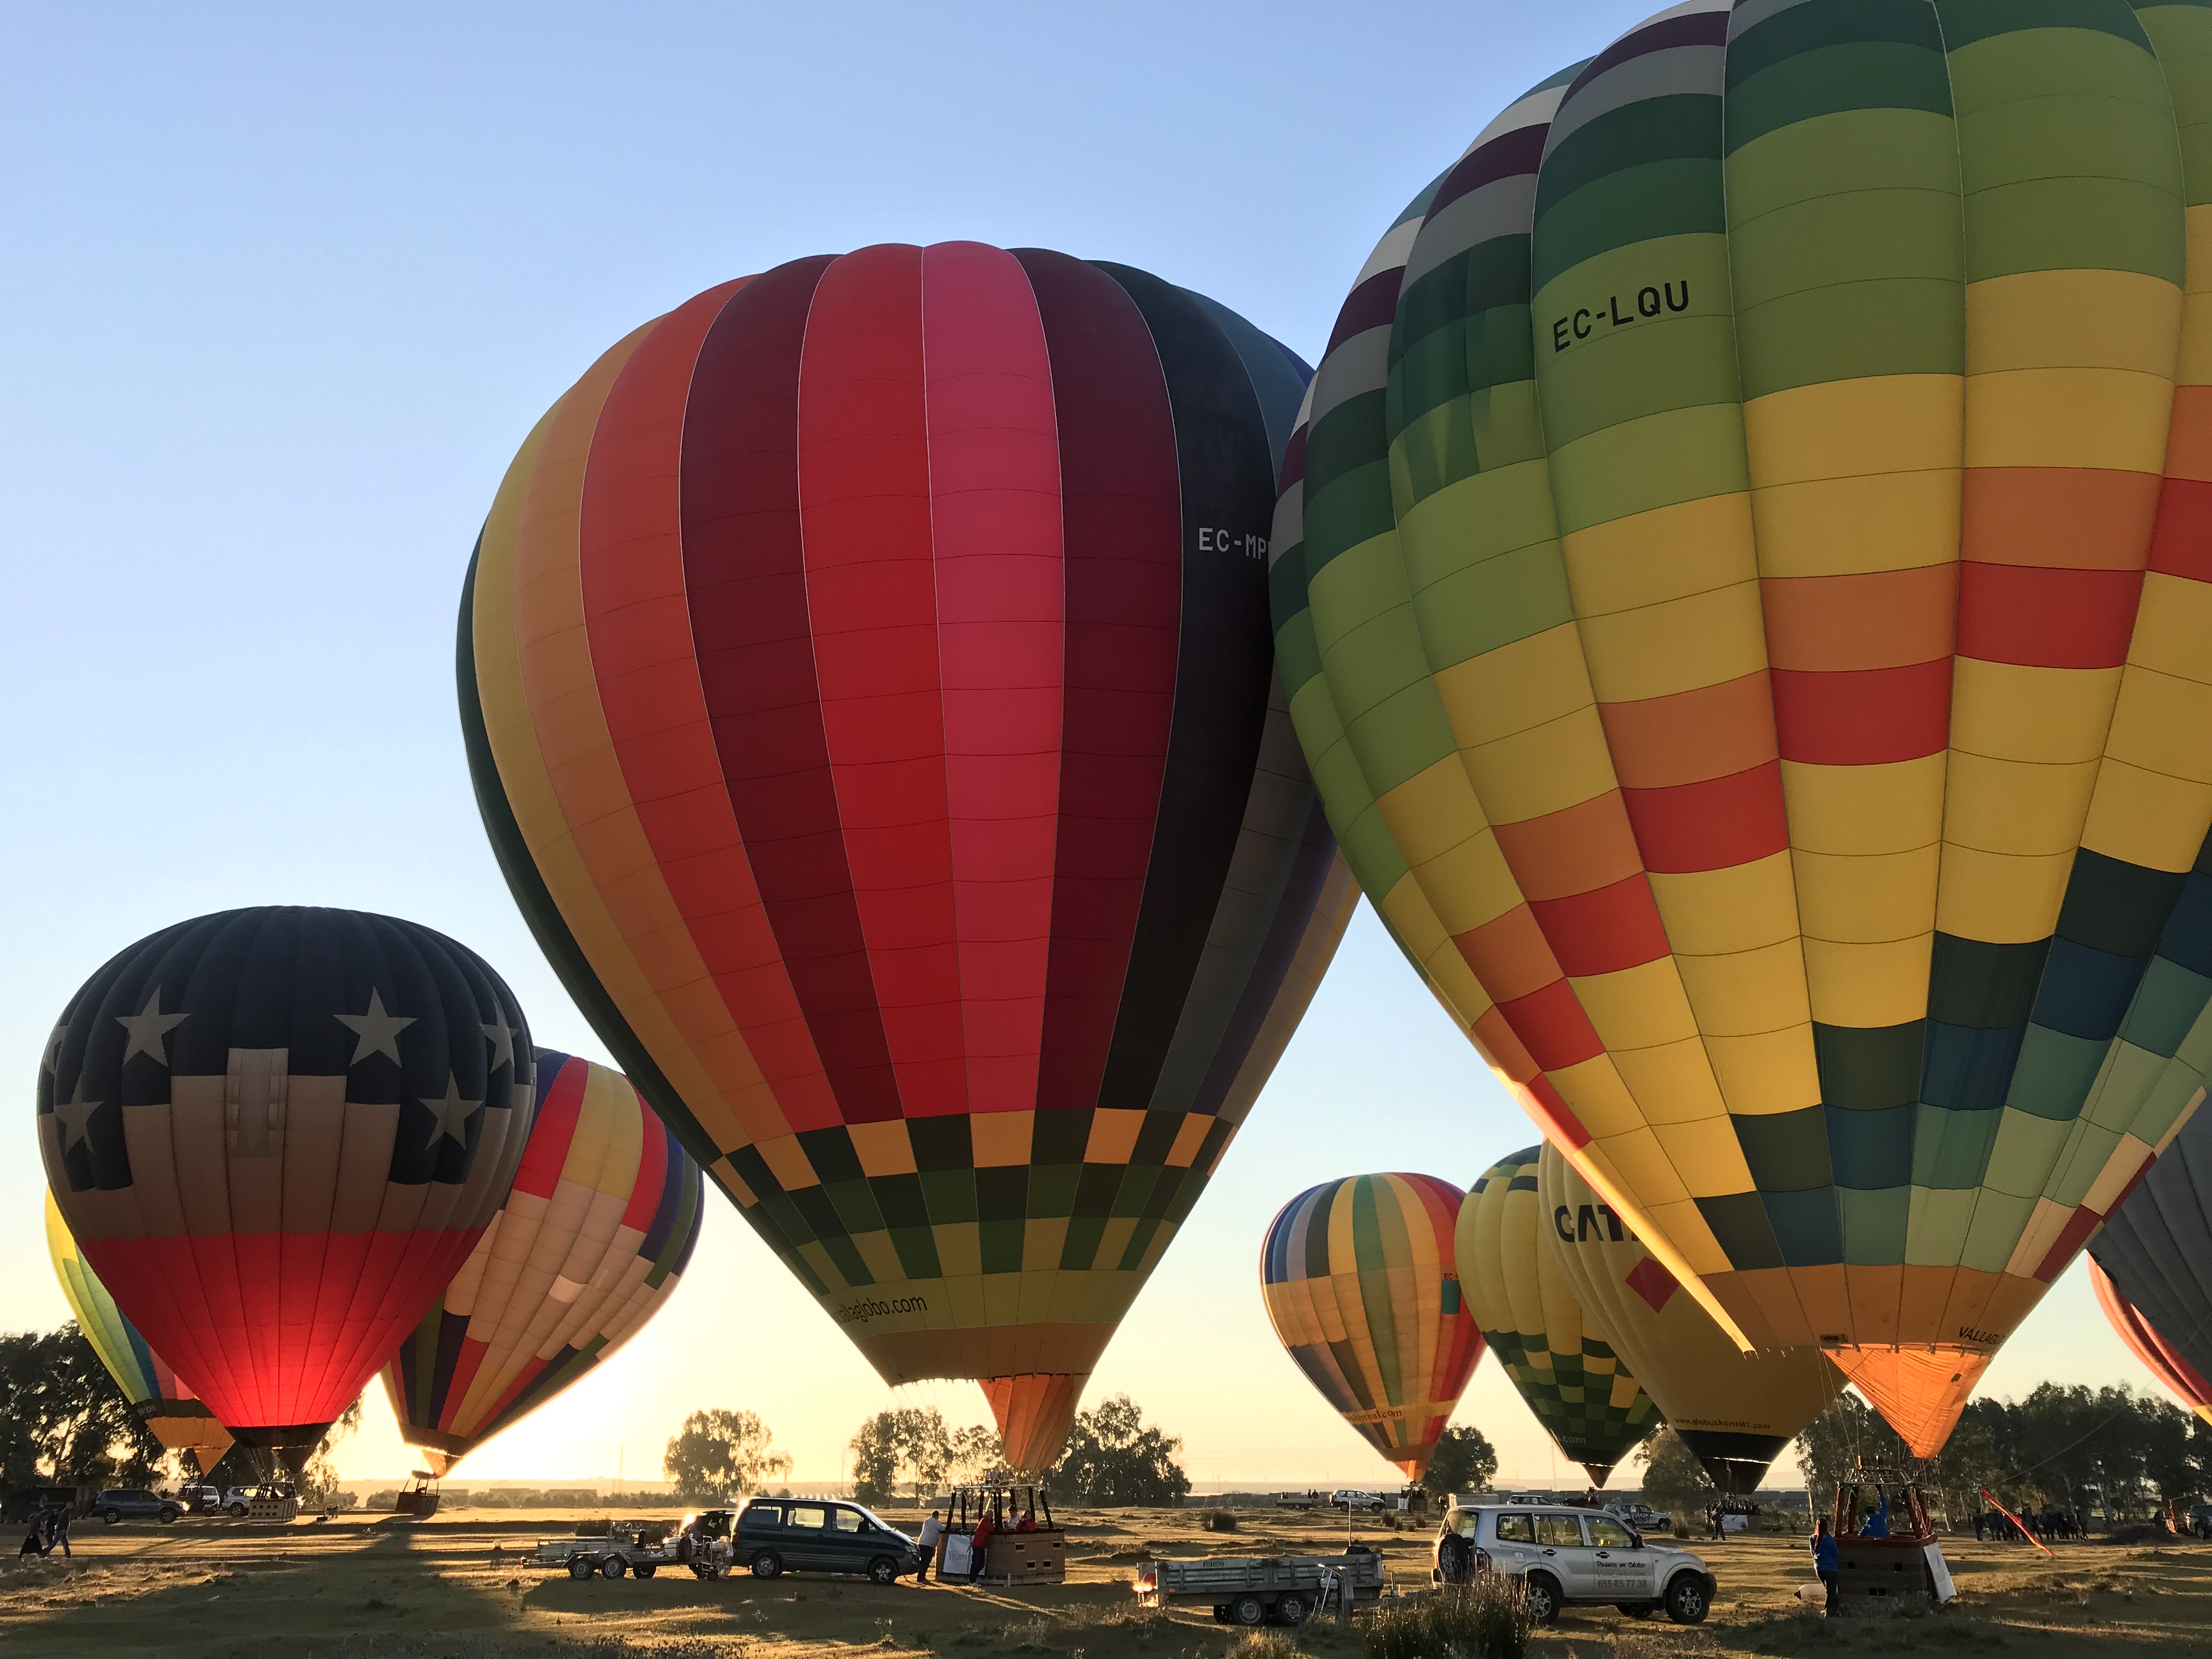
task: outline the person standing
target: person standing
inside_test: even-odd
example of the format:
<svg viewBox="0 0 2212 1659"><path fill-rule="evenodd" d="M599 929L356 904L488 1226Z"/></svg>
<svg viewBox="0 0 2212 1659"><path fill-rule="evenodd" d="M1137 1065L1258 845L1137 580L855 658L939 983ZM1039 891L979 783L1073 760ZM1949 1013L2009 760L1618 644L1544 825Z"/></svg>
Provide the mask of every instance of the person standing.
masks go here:
<svg viewBox="0 0 2212 1659"><path fill-rule="evenodd" d="M42 1504L39 1508L30 1510L27 1518L27 1529L19 1551L19 1556L44 1555L46 1550L44 1538L46 1518L46 1506Z"/></svg>
<svg viewBox="0 0 2212 1659"><path fill-rule="evenodd" d="M1824 1518L1818 1522L1816 1532L1810 1543L1817 1575L1826 1590L1826 1617L1837 1617L1838 1609L1838 1554L1836 1539L1832 1535L1828 1521Z"/></svg>
<svg viewBox="0 0 2212 1659"><path fill-rule="evenodd" d="M916 1577L916 1584L927 1584L930 1571L943 1530L940 1511L933 1510L920 1528L918 1541L922 1559Z"/></svg>
<svg viewBox="0 0 2212 1659"><path fill-rule="evenodd" d="M986 1510L980 1516L971 1538L971 1557L969 1580L971 1583L980 1581L984 1576L987 1564L988 1544L996 1528L991 1512Z"/></svg>
<svg viewBox="0 0 2212 1659"><path fill-rule="evenodd" d="M53 1509L47 1531L46 1550L49 1553L58 1546L66 1559L74 1559L70 1540L70 1510L65 1504Z"/></svg>

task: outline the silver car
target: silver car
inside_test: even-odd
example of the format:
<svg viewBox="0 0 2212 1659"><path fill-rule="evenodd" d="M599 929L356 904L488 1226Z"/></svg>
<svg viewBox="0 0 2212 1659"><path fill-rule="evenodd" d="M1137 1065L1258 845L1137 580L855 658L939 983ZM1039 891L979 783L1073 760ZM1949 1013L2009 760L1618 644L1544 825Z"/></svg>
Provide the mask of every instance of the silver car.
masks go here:
<svg viewBox="0 0 2212 1659"><path fill-rule="evenodd" d="M1530 1612L1540 1624L1551 1624L1566 1606L1609 1604L1633 1617L1650 1618L1662 1611L1676 1624L1700 1624L1709 1611L1717 1583L1701 1559L1690 1552L1648 1542L1620 1520L1601 1512L1559 1506L1480 1504L1448 1510L1433 1547L1433 1577L1438 1582L1463 1582L1479 1571L1500 1571L1522 1579Z"/></svg>

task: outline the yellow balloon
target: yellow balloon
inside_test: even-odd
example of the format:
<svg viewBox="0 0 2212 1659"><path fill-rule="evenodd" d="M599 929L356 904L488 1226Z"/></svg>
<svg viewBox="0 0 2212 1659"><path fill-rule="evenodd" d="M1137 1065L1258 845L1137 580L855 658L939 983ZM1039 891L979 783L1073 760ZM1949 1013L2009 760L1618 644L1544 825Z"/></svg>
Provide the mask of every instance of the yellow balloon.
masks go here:
<svg viewBox="0 0 2212 1659"><path fill-rule="evenodd" d="M1662 1420L1654 1403L1586 1310L1555 1253L1543 1243L1550 1224L1537 1193L1539 1148L1532 1146L1498 1162L1477 1182L1459 1210L1453 1249L1463 1295L1488 1346L1495 1352L1522 1397L1565 1454L1601 1486L1615 1464Z"/></svg>
<svg viewBox="0 0 2212 1659"><path fill-rule="evenodd" d="M1756 1491L1774 1458L1842 1389L1845 1378L1820 1349L1798 1347L1743 1352L1554 1146L1546 1144L1540 1153L1538 1189L1550 1253L1583 1305L1604 1328L1621 1363L1632 1370L1723 1494Z"/></svg>

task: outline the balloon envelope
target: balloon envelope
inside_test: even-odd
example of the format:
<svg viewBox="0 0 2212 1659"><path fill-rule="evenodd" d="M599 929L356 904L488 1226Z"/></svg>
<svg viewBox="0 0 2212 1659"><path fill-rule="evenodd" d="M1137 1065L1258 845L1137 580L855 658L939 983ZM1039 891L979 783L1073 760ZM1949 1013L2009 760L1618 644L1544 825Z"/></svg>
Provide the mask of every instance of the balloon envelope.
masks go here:
<svg viewBox="0 0 2212 1659"><path fill-rule="evenodd" d="M1271 1323L1293 1360L1334 1408L1410 1480L1419 1480L1483 1351L1483 1340L1465 1305L1453 1261L1454 1228L1464 1194L1444 1181L1420 1175L1386 1174L1352 1177L1313 1187L1283 1207L1267 1228L1261 1259L1263 1292Z"/></svg>
<svg viewBox="0 0 2212 1659"><path fill-rule="evenodd" d="M1539 1148L1532 1146L1497 1163L1475 1183L1461 1208L1455 1234L1455 1256L1467 1301L1484 1338L1536 1417L1563 1452L1601 1486L1615 1463L1662 1423L1659 1411L1579 1298L1555 1251L1545 1242L1552 1224L1538 1193Z"/></svg>
<svg viewBox="0 0 2212 1659"><path fill-rule="evenodd" d="M552 1399L621 1347L665 1303L689 1261L703 1221L701 1170L619 1072L543 1048L536 1051L535 1116L511 1193L441 1297L384 1368L381 1377L403 1437L441 1476L479 1444Z"/></svg>
<svg viewBox="0 0 2212 1659"><path fill-rule="evenodd" d="M1635 1376L1722 1494L1747 1496L1759 1488L1773 1460L1842 1390L1845 1379L1818 1348L1741 1352L1556 1148L1547 1144L1540 1152L1539 1194L1548 1244L1582 1305L1594 1315L1613 1351Z"/></svg>
<svg viewBox="0 0 2212 1659"><path fill-rule="evenodd" d="M70 1232L123 1313L239 1440L301 1463L451 1278L508 1191L530 1121L528 1029L511 993L474 953L425 927L386 917L331 908L269 908L219 913L162 930L120 953L87 981L66 1009L40 1070L36 1125L52 1190Z"/></svg>
<svg viewBox="0 0 2212 1659"><path fill-rule="evenodd" d="M541 944L629 1076L886 1380L981 1378L1017 1466L1050 1462L1101 1348L1199 1194L1300 1015L1353 902L1273 682L1264 564L1274 466L1307 372L1292 355L1217 305L1128 268L959 242L801 260L702 295L618 343L543 418L507 474L472 560L460 624L460 701L480 805L501 866Z"/></svg>
<svg viewBox="0 0 2212 1659"><path fill-rule="evenodd" d="M2212 1115L2199 1112L2167 1146L2089 1247L2094 1282L2107 1316L2139 1357L2200 1414L2212 1417ZM2212 1039L2193 1033L2187 1048L2196 1052L2196 1064L2212 1066Z"/></svg>
<svg viewBox="0 0 2212 1659"><path fill-rule="evenodd" d="M1880 0L1762 7L1697 0L1660 15L1506 109L1393 228L1346 303L1291 451L1271 556L1279 658L1299 732L1352 869L1406 951L1532 1115L1743 1346L1825 1347L1922 1455L1941 1446L1981 1370L2095 1229L2198 1087L2176 1049L2212 991L2212 907L2199 858L2212 817L2212 664L2202 647L2212 568L2212 316L2187 234L2212 188L2191 113L2212 95L2212 13L2191 6L1938 4Z"/></svg>
<svg viewBox="0 0 2212 1659"><path fill-rule="evenodd" d="M46 1195L45 1220L49 1255L65 1297L80 1328L130 1403L162 1445L172 1451L192 1453L198 1474L210 1474L233 1443L233 1437L152 1349L121 1312L78 1249L50 1191Z"/></svg>

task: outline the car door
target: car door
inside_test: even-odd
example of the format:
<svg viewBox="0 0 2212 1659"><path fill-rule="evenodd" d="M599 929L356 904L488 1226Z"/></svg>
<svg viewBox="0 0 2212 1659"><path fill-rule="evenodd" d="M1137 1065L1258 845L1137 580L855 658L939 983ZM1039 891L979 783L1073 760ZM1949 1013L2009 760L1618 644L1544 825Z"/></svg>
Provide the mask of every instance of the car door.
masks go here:
<svg viewBox="0 0 2212 1659"><path fill-rule="evenodd" d="M896 1553L882 1547L886 1541L860 1509L840 1504L831 1510L830 1544L836 1555L839 1570L848 1571L865 1571L869 1560L878 1554Z"/></svg>
<svg viewBox="0 0 2212 1659"><path fill-rule="evenodd" d="M1629 1528L1611 1516L1591 1515L1583 1517L1589 1547L1589 1565L1592 1595L1599 1601L1624 1601L1647 1599L1654 1595L1651 1554Z"/></svg>
<svg viewBox="0 0 2212 1659"><path fill-rule="evenodd" d="M820 1570L834 1568L840 1565L830 1533L830 1508L827 1504L794 1502L786 1505L784 1522L784 1559L787 1566Z"/></svg>
<svg viewBox="0 0 2212 1659"><path fill-rule="evenodd" d="M1534 1516L1537 1547L1531 1565L1549 1567L1559 1579L1566 1598L1571 1601L1595 1599L1590 1589L1592 1579L1590 1553L1584 1542L1582 1517L1571 1511L1540 1510Z"/></svg>

